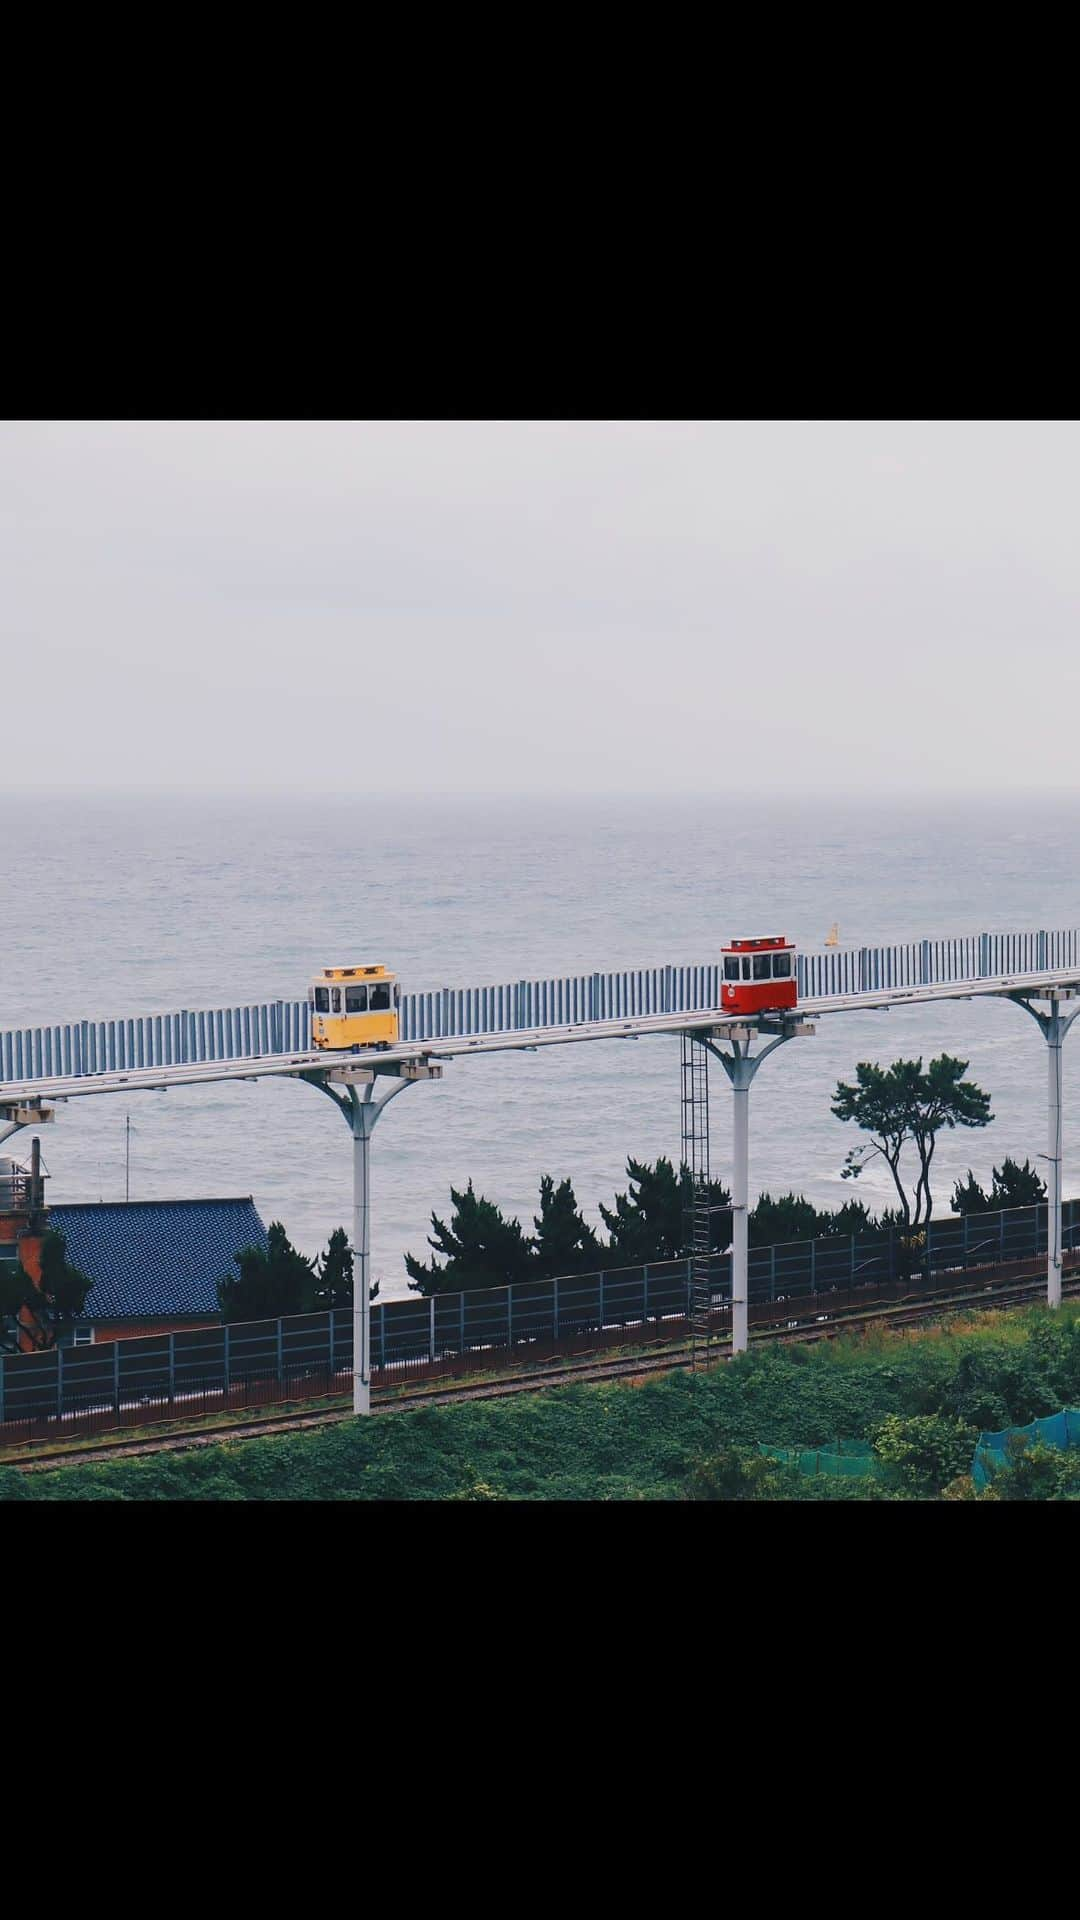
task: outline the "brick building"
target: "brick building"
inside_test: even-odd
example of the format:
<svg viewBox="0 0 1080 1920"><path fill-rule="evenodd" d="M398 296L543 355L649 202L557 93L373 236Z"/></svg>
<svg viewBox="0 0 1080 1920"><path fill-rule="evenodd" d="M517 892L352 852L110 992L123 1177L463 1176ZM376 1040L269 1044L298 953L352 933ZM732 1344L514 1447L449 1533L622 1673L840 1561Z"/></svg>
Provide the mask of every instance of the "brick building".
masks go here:
<svg viewBox="0 0 1080 1920"><path fill-rule="evenodd" d="M216 1289L219 1278L237 1273L235 1257L244 1247L269 1245L266 1229L250 1198L94 1203L50 1206L49 1225L66 1236L68 1260L93 1281L80 1319L61 1329L60 1344L90 1344L133 1335L166 1332L218 1323L220 1317Z"/></svg>

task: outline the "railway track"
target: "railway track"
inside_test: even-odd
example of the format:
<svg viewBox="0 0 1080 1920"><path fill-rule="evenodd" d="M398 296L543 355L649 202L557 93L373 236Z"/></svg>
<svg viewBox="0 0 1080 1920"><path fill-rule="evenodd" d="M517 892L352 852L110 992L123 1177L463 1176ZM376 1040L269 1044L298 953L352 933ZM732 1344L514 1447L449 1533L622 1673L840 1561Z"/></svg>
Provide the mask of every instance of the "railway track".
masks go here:
<svg viewBox="0 0 1080 1920"><path fill-rule="evenodd" d="M422 1406L445 1406L468 1401L499 1399L561 1386L653 1377L693 1364L689 1340L679 1340L661 1348L537 1366L518 1375L373 1393L373 1407L383 1414L406 1413ZM752 1334L752 1344L808 1344L879 1323L910 1327L970 1308L1004 1308L1028 1304L1045 1296L1045 1282L1041 1276L976 1285L927 1298L844 1310L795 1325L760 1327ZM26 1472L41 1472L67 1466L136 1458L164 1452L186 1452L212 1445L317 1429L353 1419L351 1404L268 1415L240 1423L218 1423L176 1434L151 1435L95 1446L91 1443L1 1463ZM1080 1273L1063 1279L1063 1296L1080 1297ZM729 1336L717 1342L716 1360L729 1357Z"/></svg>

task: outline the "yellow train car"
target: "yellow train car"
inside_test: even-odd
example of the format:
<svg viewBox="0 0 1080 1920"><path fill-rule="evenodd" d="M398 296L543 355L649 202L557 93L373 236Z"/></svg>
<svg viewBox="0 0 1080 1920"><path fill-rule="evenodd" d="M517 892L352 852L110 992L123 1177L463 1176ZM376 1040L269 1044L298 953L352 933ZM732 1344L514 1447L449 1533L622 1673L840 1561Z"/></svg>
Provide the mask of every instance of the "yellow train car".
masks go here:
<svg viewBox="0 0 1080 1920"><path fill-rule="evenodd" d="M324 968L309 989L312 1045L318 1049L358 1051L363 1048L392 1046L398 1042L400 990L394 975L382 965Z"/></svg>

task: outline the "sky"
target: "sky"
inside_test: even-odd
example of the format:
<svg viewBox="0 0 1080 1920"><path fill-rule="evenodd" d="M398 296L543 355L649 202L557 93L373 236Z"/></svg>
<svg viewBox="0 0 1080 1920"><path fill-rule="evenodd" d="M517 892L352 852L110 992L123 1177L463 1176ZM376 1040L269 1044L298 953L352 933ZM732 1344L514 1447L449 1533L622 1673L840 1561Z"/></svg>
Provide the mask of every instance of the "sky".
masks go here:
<svg viewBox="0 0 1080 1920"><path fill-rule="evenodd" d="M0 656L7 693L0 791L47 779L51 787L366 792L574 792L1053 790L1077 788L1080 427L1075 423L439 423L10 423L0 426Z"/></svg>

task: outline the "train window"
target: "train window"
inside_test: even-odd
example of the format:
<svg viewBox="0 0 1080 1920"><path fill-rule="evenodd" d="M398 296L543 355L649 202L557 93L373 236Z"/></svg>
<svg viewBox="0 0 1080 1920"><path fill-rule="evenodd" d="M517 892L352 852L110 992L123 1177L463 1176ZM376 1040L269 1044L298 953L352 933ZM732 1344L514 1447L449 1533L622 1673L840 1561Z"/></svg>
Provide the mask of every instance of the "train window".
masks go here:
<svg viewBox="0 0 1080 1920"><path fill-rule="evenodd" d="M314 992L314 1004L316 1013L329 1013L329 993L326 987L315 987Z"/></svg>
<svg viewBox="0 0 1080 1920"><path fill-rule="evenodd" d="M340 1013L341 1009L341 990L337 987L331 988L331 1011L335 1013Z"/></svg>
<svg viewBox="0 0 1080 1920"><path fill-rule="evenodd" d="M790 952L782 952L774 954L774 978L790 978L792 969Z"/></svg>
<svg viewBox="0 0 1080 1920"><path fill-rule="evenodd" d="M737 957L726 957L724 961L724 981L737 981L739 977L739 961Z"/></svg>
<svg viewBox="0 0 1080 1920"><path fill-rule="evenodd" d="M772 955L767 953L755 955L753 961L753 976L755 980L762 981L770 979L772 974L771 965Z"/></svg>
<svg viewBox="0 0 1080 1920"><path fill-rule="evenodd" d="M389 1010L391 1004L389 984L371 985L370 992L369 1007L372 1012Z"/></svg>
<svg viewBox="0 0 1080 1920"><path fill-rule="evenodd" d="M345 1013L362 1013L367 1011L368 990L366 986L353 986L345 988Z"/></svg>
<svg viewBox="0 0 1080 1920"><path fill-rule="evenodd" d="M743 956L741 961L742 973L742 980L749 981L751 977L751 961L749 956Z"/></svg>

